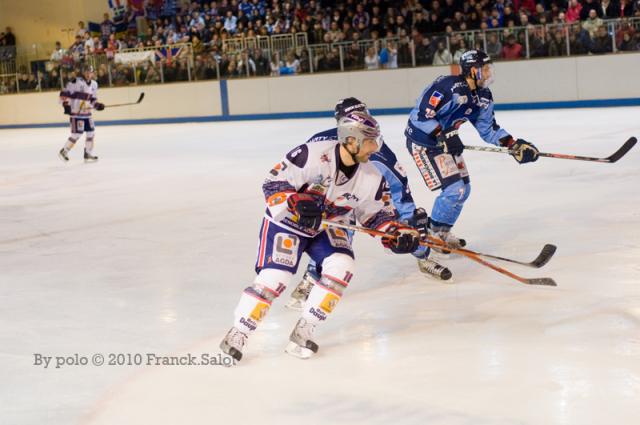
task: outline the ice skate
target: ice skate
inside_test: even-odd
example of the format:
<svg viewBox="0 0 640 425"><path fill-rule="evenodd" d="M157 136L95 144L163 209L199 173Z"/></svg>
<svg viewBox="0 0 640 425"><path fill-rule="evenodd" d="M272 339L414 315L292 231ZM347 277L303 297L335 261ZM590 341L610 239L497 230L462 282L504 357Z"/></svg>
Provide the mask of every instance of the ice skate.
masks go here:
<svg viewBox="0 0 640 425"><path fill-rule="evenodd" d="M68 162L69 160L68 155L67 157L67 152L63 149L61 149L58 154L59 158L65 162Z"/></svg>
<svg viewBox="0 0 640 425"><path fill-rule="evenodd" d="M84 161L87 162L94 162L98 160L98 157L91 154L86 151L84 153Z"/></svg>
<svg viewBox="0 0 640 425"><path fill-rule="evenodd" d="M290 336L290 341L284 351L293 356L303 359L307 359L313 356L319 349L318 345L314 342L311 339L315 330L316 325L308 322L304 318L300 318Z"/></svg>
<svg viewBox="0 0 640 425"><path fill-rule="evenodd" d="M315 283L315 279L314 279L307 270L304 275L301 281L291 294L291 298L290 299L285 306L289 309L300 311L302 310L312 288Z"/></svg>
<svg viewBox="0 0 640 425"><path fill-rule="evenodd" d="M228 354L236 360L239 361L241 360L243 355L242 350L246 343L248 336L236 328L232 327L220 344L220 347L224 353Z"/></svg>
<svg viewBox="0 0 640 425"><path fill-rule="evenodd" d="M426 275L443 281L447 281L447 283L451 283L452 274L450 270L446 267L441 265L435 261L431 259L427 258L417 259L420 271Z"/></svg>
<svg viewBox="0 0 640 425"><path fill-rule="evenodd" d="M431 232L430 230L430 236L437 238L441 240L447 244L447 246L453 249L457 249L462 248L466 246L466 240L456 236L452 233L448 231L439 231ZM436 257L443 259L447 259L451 253L450 251L444 248L438 248L434 247L433 251L436 255Z"/></svg>

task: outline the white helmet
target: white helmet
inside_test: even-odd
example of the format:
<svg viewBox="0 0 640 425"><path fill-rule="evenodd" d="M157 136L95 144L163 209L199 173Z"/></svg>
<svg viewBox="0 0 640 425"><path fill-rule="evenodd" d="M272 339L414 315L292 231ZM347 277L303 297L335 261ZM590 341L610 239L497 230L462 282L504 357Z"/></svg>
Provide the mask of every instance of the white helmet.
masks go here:
<svg viewBox="0 0 640 425"><path fill-rule="evenodd" d="M347 137L353 137L356 141L359 150L365 139L371 139L375 140L379 150L382 144L382 140L380 136L380 130L378 122L373 117L367 113L362 111L353 111L340 118L337 125L338 135L338 139L341 144L347 143Z"/></svg>

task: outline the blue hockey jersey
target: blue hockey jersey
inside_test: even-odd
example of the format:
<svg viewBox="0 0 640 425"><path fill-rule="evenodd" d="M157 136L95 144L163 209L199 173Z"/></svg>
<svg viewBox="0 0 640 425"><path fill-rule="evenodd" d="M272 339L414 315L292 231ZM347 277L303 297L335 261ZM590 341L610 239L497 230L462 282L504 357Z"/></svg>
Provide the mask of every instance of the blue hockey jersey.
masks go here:
<svg viewBox="0 0 640 425"><path fill-rule="evenodd" d="M474 126L484 141L498 146L501 138L511 136L497 124L494 115L494 104L491 91L487 88L479 88L475 91L471 90L464 77L460 76L440 76L422 92L410 114L405 134L410 139L417 144L429 148L437 148L437 143L435 135L440 131L468 121Z"/></svg>

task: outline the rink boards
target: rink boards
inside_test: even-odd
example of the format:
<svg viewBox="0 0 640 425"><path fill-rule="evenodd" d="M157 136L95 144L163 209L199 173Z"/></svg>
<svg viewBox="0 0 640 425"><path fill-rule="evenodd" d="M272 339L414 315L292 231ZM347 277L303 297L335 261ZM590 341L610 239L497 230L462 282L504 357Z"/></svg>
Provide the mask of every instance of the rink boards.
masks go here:
<svg viewBox="0 0 640 425"><path fill-rule="evenodd" d="M100 124L130 124L297 118L328 116L337 99L352 96L362 99L378 114L407 113L423 89L438 76L457 72L455 67L444 66L281 77L275 77L109 88L99 90L100 101L106 104L136 101L141 91L145 91L145 100L139 105L109 109L95 115ZM496 63L497 77L492 89L499 109L530 109L566 107L631 106L640 104L640 85L635 84L637 69L640 64L640 53L622 54ZM58 102L58 92L0 96L0 128L66 126L67 121Z"/></svg>

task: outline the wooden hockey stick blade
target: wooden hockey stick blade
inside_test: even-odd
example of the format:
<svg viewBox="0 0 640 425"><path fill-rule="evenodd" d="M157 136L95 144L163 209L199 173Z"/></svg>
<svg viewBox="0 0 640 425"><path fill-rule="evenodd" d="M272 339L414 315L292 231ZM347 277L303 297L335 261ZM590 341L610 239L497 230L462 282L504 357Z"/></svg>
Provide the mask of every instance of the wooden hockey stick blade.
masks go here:
<svg viewBox="0 0 640 425"><path fill-rule="evenodd" d="M613 163L617 161L627 153L637 142L637 138L635 137L630 137L621 147L621 148L609 157L607 158L608 162Z"/></svg>

